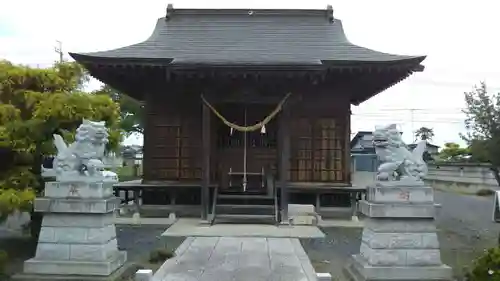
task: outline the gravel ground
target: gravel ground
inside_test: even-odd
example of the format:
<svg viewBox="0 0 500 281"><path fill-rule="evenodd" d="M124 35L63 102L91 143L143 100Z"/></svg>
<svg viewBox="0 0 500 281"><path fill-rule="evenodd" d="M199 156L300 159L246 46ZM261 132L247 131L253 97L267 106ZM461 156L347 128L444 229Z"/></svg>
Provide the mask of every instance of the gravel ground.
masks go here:
<svg viewBox="0 0 500 281"><path fill-rule="evenodd" d="M497 245L497 238L500 231L500 224L492 222L493 197L481 197L436 191L435 196L435 201L443 206L436 221L439 230L442 258L445 263L453 267L456 277L460 278L463 273L464 267L470 265L471 261L479 255L486 249ZM302 243L318 272L331 272L334 276L339 274L347 258L359 251L361 233L362 229L342 228L328 228L323 230L326 235L326 239L303 239Z"/></svg>
<svg viewBox="0 0 500 281"><path fill-rule="evenodd" d="M500 229L500 225L492 222L491 214L493 201L493 197L479 197L436 191L435 198L442 206L439 216L436 222L440 231L439 236L441 243L443 261L454 268L457 275L461 274L463 266L469 264L471 260L481 253L487 248L495 246ZM323 272L331 272L334 276L338 274L344 265L346 258L359 251L361 229L349 228L327 228L323 230L327 237L323 239L303 239L302 243L317 270ZM117 226L117 232L119 248L127 251L130 261L146 260L152 250L165 247L173 251L182 242L184 238L170 238L166 241L159 236L167 228L163 226ZM11 236L9 231L0 231L1 236Z"/></svg>
<svg viewBox="0 0 500 281"><path fill-rule="evenodd" d="M120 250L126 250L130 261L136 261L146 259L153 250L165 247L173 252L182 242L185 239L181 237L174 237L170 238L165 243L165 240L161 238L161 234L166 230L167 226L117 226L117 233L118 245Z"/></svg>
<svg viewBox="0 0 500 281"><path fill-rule="evenodd" d="M435 191L435 201L443 206L437 219L437 224L443 229L451 230L473 241L480 239L483 240L495 240L498 236L500 232L500 224L492 221L493 201L493 196L483 197L453 193L449 192Z"/></svg>

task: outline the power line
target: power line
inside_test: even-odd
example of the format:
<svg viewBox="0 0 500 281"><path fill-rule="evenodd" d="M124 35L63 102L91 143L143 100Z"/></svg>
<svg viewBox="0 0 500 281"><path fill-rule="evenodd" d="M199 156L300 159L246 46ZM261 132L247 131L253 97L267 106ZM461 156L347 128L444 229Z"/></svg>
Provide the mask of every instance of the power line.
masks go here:
<svg viewBox="0 0 500 281"><path fill-rule="evenodd" d="M472 84L472 85L468 83L464 82L452 81L440 81L432 80L417 78L413 78L406 81L409 83L415 84L430 85L439 87L464 88L471 88L476 86L480 83ZM488 86L488 83L486 83L488 90L493 91L500 91L500 86Z"/></svg>
<svg viewBox="0 0 500 281"><path fill-rule="evenodd" d="M434 111L443 112L448 110L453 111L461 111L465 109L466 108L380 108L375 111L372 110L372 112L376 112L393 111L408 111L410 110L422 112L423 111ZM361 110L364 112L368 112L370 111Z"/></svg>
<svg viewBox="0 0 500 281"><path fill-rule="evenodd" d="M62 47L62 42L57 40L56 39L56 43L59 44L55 47L54 48L55 52L59 54L59 62L62 63L64 59L64 55Z"/></svg>
<svg viewBox="0 0 500 281"><path fill-rule="evenodd" d="M465 118L464 120L452 119L435 119L431 120L413 119L414 124L415 123L419 123L440 124L464 124ZM364 117L360 118L366 121L374 121L387 122L399 124L406 123L410 123L411 125L412 120L401 120L399 117L398 119L394 118L374 118L368 117L370 118L362 118ZM400 121L395 121L395 120L399 120Z"/></svg>

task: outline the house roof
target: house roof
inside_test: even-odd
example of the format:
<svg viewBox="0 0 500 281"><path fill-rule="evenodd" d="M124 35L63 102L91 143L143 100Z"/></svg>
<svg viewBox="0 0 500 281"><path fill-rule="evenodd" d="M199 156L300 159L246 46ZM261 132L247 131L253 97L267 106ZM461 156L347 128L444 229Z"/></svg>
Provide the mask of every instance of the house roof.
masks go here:
<svg viewBox="0 0 500 281"><path fill-rule="evenodd" d="M438 148L441 147L430 143L427 143L427 147L431 147ZM417 146L417 144L415 143L410 144L406 145L410 148L413 148Z"/></svg>
<svg viewBox="0 0 500 281"><path fill-rule="evenodd" d="M350 146L351 149L353 149L355 145L356 145L359 140L360 139L364 136L368 135L372 135L374 133L370 131L358 131L355 136L351 139Z"/></svg>
<svg viewBox="0 0 500 281"><path fill-rule="evenodd" d="M330 6L325 10L217 9L174 9L170 4L166 16L159 19L151 36L144 42L112 50L89 53L69 53L78 62L112 59L129 60L138 63L154 62L169 65L189 64L204 65L230 65L234 64L253 65L325 65L337 67L347 67L359 64L402 64L414 71L423 70L420 64L426 56L411 56L390 54L376 51L353 44L347 39L342 25L342 21L333 17L333 11Z"/></svg>

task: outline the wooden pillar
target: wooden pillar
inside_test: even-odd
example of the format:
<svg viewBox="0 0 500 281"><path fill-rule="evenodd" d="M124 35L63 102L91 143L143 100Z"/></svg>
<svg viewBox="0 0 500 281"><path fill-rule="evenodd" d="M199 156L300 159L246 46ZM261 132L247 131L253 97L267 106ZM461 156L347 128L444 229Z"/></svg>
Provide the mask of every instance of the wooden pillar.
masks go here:
<svg viewBox="0 0 500 281"><path fill-rule="evenodd" d="M151 114L152 108L152 101L150 93L145 93L145 99L143 105L144 105L143 112L144 110L143 119L144 117L143 124L143 148L142 152L143 156L142 161L142 170L143 168L142 177L142 182L146 181L151 180L151 165L152 160L151 153L153 152L151 148L151 140L153 131L151 129L151 124L152 118L158 118Z"/></svg>
<svg viewBox="0 0 500 281"><path fill-rule="evenodd" d="M280 176L279 183L281 194L281 199L280 203L281 207L281 223L288 223L288 188L290 160L290 112L289 107L286 103L283 107L279 117L279 150L281 156L279 160L280 167L279 174Z"/></svg>
<svg viewBox="0 0 500 281"><path fill-rule="evenodd" d="M211 146L210 119L211 115L210 110L205 104L203 104L202 113L202 160L202 175L201 198L201 217L202 221L207 221L208 219L209 192L210 178L210 154Z"/></svg>
<svg viewBox="0 0 500 281"><path fill-rule="evenodd" d="M350 122L351 118L351 112L350 108L348 108L345 115L345 128L344 149L344 178L346 182L347 183L352 184L351 177L351 159L350 142L351 126ZM349 103L347 107L350 107Z"/></svg>

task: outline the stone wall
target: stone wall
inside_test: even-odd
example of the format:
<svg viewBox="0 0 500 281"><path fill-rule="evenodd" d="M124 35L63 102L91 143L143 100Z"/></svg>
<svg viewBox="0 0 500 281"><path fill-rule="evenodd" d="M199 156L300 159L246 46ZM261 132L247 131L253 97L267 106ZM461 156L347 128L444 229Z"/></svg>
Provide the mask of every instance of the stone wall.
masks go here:
<svg viewBox="0 0 500 281"><path fill-rule="evenodd" d="M500 189L494 176L489 168L490 166L486 164L471 164L467 163L459 164L445 163L447 164L433 164L429 165L429 172L426 178L429 184L436 188L456 191L466 193L475 193L480 190L485 189L498 190Z"/></svg>
<svg viewBox="0 0 500 281"><path fill-rule="evenodd" d="M487 164L450 164L438 164L440 165L431 164L428 166L429 170L426 180L429 184L435 188L445 190L456 191L462 193L467 193L474 194L483 189L500 190L500 189L494 177ZM357 171L353 170L351 177L352 177L352 184L356 186L366 186L372 183L375 180L376 172Z"/></svg>

